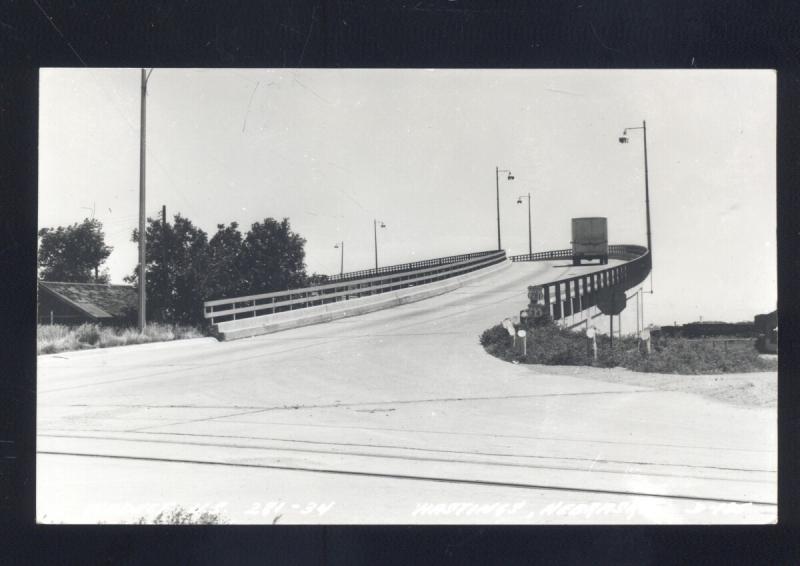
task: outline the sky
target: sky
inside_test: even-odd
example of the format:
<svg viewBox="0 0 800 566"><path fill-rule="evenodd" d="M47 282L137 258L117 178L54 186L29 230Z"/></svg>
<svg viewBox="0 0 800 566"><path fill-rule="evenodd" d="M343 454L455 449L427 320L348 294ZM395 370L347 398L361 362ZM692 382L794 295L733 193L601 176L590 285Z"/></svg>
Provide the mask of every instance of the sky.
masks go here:
<svg viewBox="0 0 800 566"><path fill-rule="evenodd" d="M607 216L611 244L645 244L644 161L642 130L630 131L628 145L617 142L625 127L640 126L646 119L653 251L652 295L645 295L645 322L659 325L704 320L741 321L777 308L776 186L776 74L768 70L616 70L154 69L149 79L147 101L147 213L156 218L165 204L169 218L180 212L213 236L219 223L238 222L243 232L255 221L286 218L305 239L307 272L331 274L339 272L340 250L333 245L344 240L344 271L374 267L373 219L387 224L377 235L380 266L497 248L495 168L510 169L515 180L500 179L502 246L511 254L528 252L527 199L517 205L518 196L531 194L533 251L569 248L571 217ZM137 247L129 239L139 220L140 69L41 69L40 73L39 227L66 225L94 216L103 223L107 241L114 249L107 262L112 282L119 282L137 266ZM635 327L635 302L631 302L622 321L623 333Z"/></svg>

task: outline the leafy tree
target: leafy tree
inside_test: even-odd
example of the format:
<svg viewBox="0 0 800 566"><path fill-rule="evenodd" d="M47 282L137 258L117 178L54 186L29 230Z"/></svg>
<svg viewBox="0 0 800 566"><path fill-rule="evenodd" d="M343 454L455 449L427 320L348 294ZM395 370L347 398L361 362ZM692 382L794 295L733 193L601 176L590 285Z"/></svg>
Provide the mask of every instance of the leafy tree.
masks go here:
<svg viewBox="0 0 800 566"><path fill-rule="evenodd" d="M84 283L93 282L104 283L108 282L108 271L100 272L100 267L109 256L113 248L105 244L102 224L99 220L86 218L81 224L75 223L68 227L42 228L38 233L40 240L38 255L38 261L41 279L51 281L80 282Z"/></svg>
<svg viewBox="0 0 800 566"><path fill-rule="evenodd" d="M216 233L210 240L204 231L194 226L190 220L177 214L172 224L148 218L147 229L147 305L148 319L172 323L193 324L205 324L201 302L211 299L232 297L300 287L326 281L325 275L306 276L304 260L304 239L292 231L287 218L279 222L271 218L253 224L244 237L240 231L237 223L218 224ZM126 280L138 287L138 267ZM132 240L138 243L138 231L134 230Z"/></svg>
<svg viewBox="0 0 800 566"><path fill-rule="evenodd" d="M172 323L189 324L198 324L203 322L202 304L208 278L209 256L209 248L207 235L203 230L196 227L189 219L178 214L174 216L172 224L148 218L146 230L147 241L146 282L148 319ZM139 277L138 265L126 280L138 288ZM138 230L133 230L132 241L138 243L139 238Z"/></svg>
<svg viewBox="0 0 800 566"><path fill-rule="evenodd" d="M223 224L217 224L217 232L211 239L209 243L209 269L206 290L206 298L223 298L235 296L245 291L245 284L241 266L241 253L243 237L238 228L238 223L232 222L228 227Z"/></svg>
<svg viewBox="0 0 800 566"><path fill-rule="evenodd" d="M313 273L309 276L307 276L303 286L312 286L323 285L329 282L329 275Z"/></svg>
<svg viewBox="0 0 800 566"><path fill-rule="evenodd" d="M304 245L306 240L296 233L292 232L288 217L279 222L272 218L267 218L262 222L253 223L242 244L239 262L240 272L243 278L243 290L247 293L260 293L302 287L306 282Z"/></svg>

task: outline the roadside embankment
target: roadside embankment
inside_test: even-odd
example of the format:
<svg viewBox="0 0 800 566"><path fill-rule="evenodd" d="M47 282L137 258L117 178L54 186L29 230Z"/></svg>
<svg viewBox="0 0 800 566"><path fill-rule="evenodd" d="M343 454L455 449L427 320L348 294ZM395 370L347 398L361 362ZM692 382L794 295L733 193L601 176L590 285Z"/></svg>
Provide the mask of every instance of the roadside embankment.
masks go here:
<svg viewBox="0 0 800 566"><path fill-rule="evenodd" d="M198 328L190 326L149 323L142 333L136 328L119 328L87 323L77 326L58 325L37 325L37 354L50 354L59 352L98 348L105 348L128 345L196 338L204 336L203 332Z"/></svg>
<svg viewBox="0 0 800 566"><path fill-rule="evenodd" d="M484 349L493 356L517 364L529 364L536 373L568 375L610 382L651 387L655 389L695 393L710 398L738 405L758 407L775 407L777 400L777 356L767 357L758 354L750 341L739 341L727 344L722 341L673 338L661 338L653 340L650 353L633 337L616 338L612 349L608 336L597 336L597 359L593 356L589 341L584 332L575 332L558 327L550 321L528 328L524 350L521 338L513 339L505 328L499 325L486 330L479 338Z"/></svg>
<svg viewBox="0 0 800 566"><path fill-rule="evenodd" d="M777 372L771 371L740 373L693 375L646 373L633 371L625 368L604 368L584 366L560 366L530 365L531 370L537 374L562 375L605 382L648 387L663 391L673 391L693 394L738 406L762 408L777 406Z"/></svg>

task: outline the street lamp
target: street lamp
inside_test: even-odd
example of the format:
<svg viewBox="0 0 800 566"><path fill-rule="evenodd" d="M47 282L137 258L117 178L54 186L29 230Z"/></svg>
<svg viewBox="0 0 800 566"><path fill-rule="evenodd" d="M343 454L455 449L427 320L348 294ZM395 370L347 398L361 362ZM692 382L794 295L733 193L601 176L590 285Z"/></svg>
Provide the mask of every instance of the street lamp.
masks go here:
<svg viewBox="0 0 800 566"><path fill-rule="evenodd" d="M377 228L379 223L381 228L386 228L385 222L375 219L374 220L374 235L375 257L375 269L377 273L378 267L378 258L377 237Z"/></svg>
<svg viewBox="0 0 800 566"><path fill-rule="evenodd" d="M497 208L497 229L498 247L498 251L502 249L501 244L500 220L499 187L499 175L501 172L507 174L507 180L514 180L514 176L512 174L510 170L503 169L499 169L499 167L496 167L496 186Z"/></svg>
<svg viewBox="0 0 800 566"><path fill-rule="evenodd" d="M646 215L647 245L648 251L651 251L651 229L650 218L649 195L648 166L646 128L646 121L643 121L641 127L629 127L624 129L623 134L619 139L619 143L624 144L629 143L628 132L630 130L643 130L644 154L645 180Z"/></svg>
<svg viewBox="0 0 800 566"><path fill-rule="evenodd" d="M342 250L341 251L340 268L340 276L343 275L343 262L344 246L344 242L342 241L340 242L335 244L333 248Z"/></svg>
<svg viewBox="0 0 800 566"><path fill-rule="evenodd" d="M522 199L527 197L528 203L528 228L529 236L529 255L532 255L532 238L531 215L531 194L529 193L526 195L522 195L518 197L517 204L522 204Z"/></svg>

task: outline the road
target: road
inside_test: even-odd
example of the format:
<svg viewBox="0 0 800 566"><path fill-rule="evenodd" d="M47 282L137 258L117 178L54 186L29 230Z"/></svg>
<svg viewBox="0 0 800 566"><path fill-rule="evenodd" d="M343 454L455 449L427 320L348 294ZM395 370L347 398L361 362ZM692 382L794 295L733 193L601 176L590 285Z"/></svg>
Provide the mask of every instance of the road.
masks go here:
<svg viewBox="0 0 800 566"><path fill-rule="evenodd" d="M598 269L561 262L517 264L456 291L416 303L329 323L231 342L218 342L211 338L40 356L38 367L37 517L40 522L97 523L131 522L177 504L185 507L206 506L232 523L767 523L776 521L776 409L741 408L693 395L563 376L551 376L488 356L478 343L481 331L526 307L526 285Z"/></svg>

